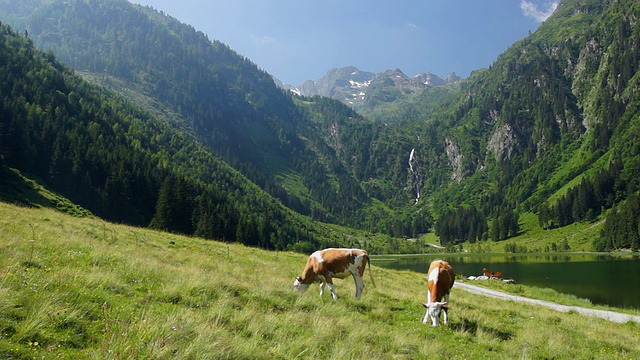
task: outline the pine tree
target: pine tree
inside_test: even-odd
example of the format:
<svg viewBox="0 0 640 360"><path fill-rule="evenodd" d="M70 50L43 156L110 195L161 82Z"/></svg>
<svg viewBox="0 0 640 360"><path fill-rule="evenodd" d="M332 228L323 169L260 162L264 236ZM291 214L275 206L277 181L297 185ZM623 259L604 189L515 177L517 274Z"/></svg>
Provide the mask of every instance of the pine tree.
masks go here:
<svg viewBox="0 0 640 360"><path fill-rule="evenodd" d="M167 177L162 184L159 193L155 213L149 225L152 228L165 231L170 230L173 226L173 212L174 210L173 205L175 198L175 191L174 187L175 179Z"/></svg>

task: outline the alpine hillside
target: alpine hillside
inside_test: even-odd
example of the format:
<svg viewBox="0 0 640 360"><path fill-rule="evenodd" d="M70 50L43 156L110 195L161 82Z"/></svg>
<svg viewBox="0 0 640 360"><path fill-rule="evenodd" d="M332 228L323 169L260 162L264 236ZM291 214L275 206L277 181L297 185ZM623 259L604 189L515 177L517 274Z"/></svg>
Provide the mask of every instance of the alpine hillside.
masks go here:
<svg viewBox="0 0 640 360"><path fill-rule="evenodd" d="M525 237L524 220L534 218L538 230L552 232L574 224L590 224L582 230L590 244L573 244L596 250L640 248L638 180L640 165L638 70L640 66L640 5L634 1L564 0L538 30L499 55L491 67L473 72L468 79L431 87L420 77L409 78L398 69L375 75L354 68L334 69L321 81L307 84L309 95L281 89L269 74L227 46L162 13L121 0L21 1L0 0L0 21L12 25L2 29L10 46L3 67L3 89L2 146L3 167L34 175L56 191L103 217L194 235L209 223L203 216L233 220L228 234L210 228L207 237L231 240L253 238L251 245L288 249L296 244L317 245L321 221L398 237L414 237L433 230L446 247L505 240L506 251L543 251L534 244L519 247L510 240ZM125 198L131 217L105 204L117 204ZM339 236L330 242L343 245L353 240ZM222 213L217 207L220 202L233 205ZM212 172L225 180L211 182Z"/></svg>
<svg viewBox="0 0 640 360"><path fill-rule="evenodd" d="M80 216L96 215L107 220L208 238L239 242L249 245L267 248L284 248L331 241L307 220L289 210L193 139L152 116L123 97L86 82L56 60L52 52L43 53L34 48L30 40L19 35L6 25L0 25L0 91L3 95L0 104L0 195L4 201L30 206L49 206ZM43 186L54 191L42 191ZM69 200L85 208L72 205Z"/></svg>
<svg viewBox="0 0 640 360"><path fill-rule="evenodd" d="M358 211L365 207L367 199L358 183L330 152L317 153L327 145L318 143L314 124L306 120L314 110L314 102L307 102L310 106L300 107L289 94L276 87L271 77L250 61L219 42L210 40L203 34L151 9L116 0L112 1L34 1L15 4L7 2L1 8L34 7L38 9L21 18L21 11L9 16L17 27L26 27L30 38L42 49L51 49L64 63L73 67L89 81L103 85L134 101L146 110L201 143L262 188L294 210L319 220L353 223ZM335 116L359 118L352 110L337 108Z"/></svg>

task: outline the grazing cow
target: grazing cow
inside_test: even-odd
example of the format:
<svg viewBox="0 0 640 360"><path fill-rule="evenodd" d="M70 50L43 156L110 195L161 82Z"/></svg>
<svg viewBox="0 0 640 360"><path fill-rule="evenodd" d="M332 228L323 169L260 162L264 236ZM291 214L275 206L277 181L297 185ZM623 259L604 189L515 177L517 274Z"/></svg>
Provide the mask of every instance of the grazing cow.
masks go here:
<svg viewBox="0 0 640 360"><path fill-rule="evenodd" d="M363 275L367 264L369 264L369 272L373 285L375 285L371 271L369 255L365 250L355 249L329 248L330 249L319 250L310 255L306 265L301 275L296 278L293 285L295 290L304 292L312 282L320 282L320 295L322 296L324 292L324 285L327 284L331 292L333 299L337 299L332 279L335 278L343 279L351 275L354 277L356 289L355 299L360 299L364 286Z"/></svg>
<svg viewBox="0 0 640 360"><path fill-rule="evenodd" d="M494 278L498 278L501 276L501 272L490 272L485 268L483 268L483 274L489 278L489 279Z"/></svg>
<svg viewBox="0 0 640 360"><path fill-rule="evenodd" d="M439 325L439 317L442 309L444 310L443 321L446 325L448 321L448 303L450 290L453 286L455 279L455 274L452 268L448 262L441 260L434 260L430 265L428 273L427 303L423 304L427 311L423 320L423 324L427 324L428 319L430 316L434 327ZM444 298L443 302L440 301Z"/></svg>

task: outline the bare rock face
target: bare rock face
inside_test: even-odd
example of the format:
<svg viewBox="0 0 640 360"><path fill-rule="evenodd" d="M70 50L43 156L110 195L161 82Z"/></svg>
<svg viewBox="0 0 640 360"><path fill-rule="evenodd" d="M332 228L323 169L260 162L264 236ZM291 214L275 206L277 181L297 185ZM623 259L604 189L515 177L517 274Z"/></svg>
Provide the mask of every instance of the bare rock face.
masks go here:
<svg viewBox="0 0 640 360"><path fill-rule="evenodd" d="M487 145L488 152L493 154L496 161L502 162L510 160L517 145L517 140L513 128L508 124L504 124L504 125L496 127Z"/></svg>
<svg viewBox="0 0 640 360"><path fill-rule="evenodd" d="M454 142L447 138L445 141L445 146L446 152L449 162L453 169L451 179L457 183L460 183L464 178L464 171L462 165L463 156L458 147Z"/></svg>

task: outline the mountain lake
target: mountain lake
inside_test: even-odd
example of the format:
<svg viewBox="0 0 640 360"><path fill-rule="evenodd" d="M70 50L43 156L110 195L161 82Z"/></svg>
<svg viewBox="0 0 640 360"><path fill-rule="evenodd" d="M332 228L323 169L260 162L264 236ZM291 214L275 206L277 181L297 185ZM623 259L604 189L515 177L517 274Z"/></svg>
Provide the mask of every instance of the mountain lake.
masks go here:
<svg viewBox="0 0 640 360"><path fill-rule="evenodd" d="M588 299L594 304L623 308L640 309L640 256L628 254L578 253L559 253L545 254L455 254L423 255L383 255L371 257L372 264L386 268L400 270L412 270L426 274L431 261L435 259L443 259L451 264L457 275L472 276L482 276L484 267L491 272L501 272L501 279L514 279L517 284L553 289L561 293L569 294Z"/></svg>

